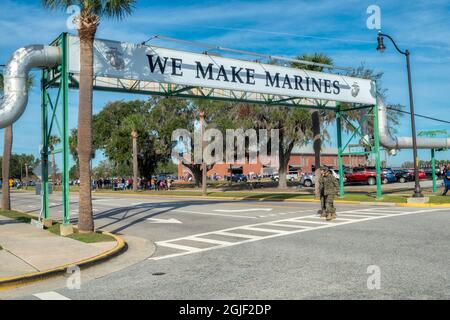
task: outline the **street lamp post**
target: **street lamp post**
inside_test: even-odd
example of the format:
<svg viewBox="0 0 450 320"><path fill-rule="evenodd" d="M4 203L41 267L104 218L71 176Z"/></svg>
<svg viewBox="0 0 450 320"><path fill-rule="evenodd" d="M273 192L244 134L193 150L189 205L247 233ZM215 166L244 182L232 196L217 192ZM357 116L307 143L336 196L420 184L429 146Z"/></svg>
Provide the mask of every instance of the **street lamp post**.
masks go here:
<svg viewBox="0 0 450 320"><path fill-rule="evenodd" d="M204 159L203 160L203 155L204 141L203 143L205 126L204 120L205 114L202 110L200 113L201 138L202 148L202 169L201 167L202 173L202 194L203 196L207 196L207 166Z"/></svg>
<svg viewBox="0 0 450 320"><path fill-rule="evenodd" d="M414 190L413 197L423 197L420 186L418 166L417 145L416 136L415 119L413 99L411 78L410 63L410 53L408 49L404 51L400 50L393 38L386 34L380 32L378 33L377 42L378 42L377 51L383 52L386 48L384 44L384 36L391 40L395 47L397 51L406 57L407 70L409 91L410 109L412 137L413 148L414 166L415 187Z"/></svg>

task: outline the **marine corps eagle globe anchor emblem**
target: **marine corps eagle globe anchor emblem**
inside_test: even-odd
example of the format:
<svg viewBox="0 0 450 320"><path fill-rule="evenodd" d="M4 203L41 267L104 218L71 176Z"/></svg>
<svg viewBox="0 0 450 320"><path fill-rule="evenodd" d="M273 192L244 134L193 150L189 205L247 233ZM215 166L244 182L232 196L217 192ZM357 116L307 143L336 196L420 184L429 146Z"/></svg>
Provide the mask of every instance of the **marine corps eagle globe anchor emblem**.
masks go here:
<svg viewBox="0 0 450 320"><path fill-rule="evenodd" d="M355 81L352 86L351 93L353 97L355 97L359 94L360 88L359 86Z"/></svg>

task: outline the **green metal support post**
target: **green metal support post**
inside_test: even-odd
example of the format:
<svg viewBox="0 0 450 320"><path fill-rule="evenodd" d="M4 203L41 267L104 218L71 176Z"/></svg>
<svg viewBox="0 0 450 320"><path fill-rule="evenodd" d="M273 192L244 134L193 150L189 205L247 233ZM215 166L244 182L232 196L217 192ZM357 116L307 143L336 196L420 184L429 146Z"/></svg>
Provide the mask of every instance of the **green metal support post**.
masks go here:
<svg viewBox="0 0 450 320"><path fill-rule="evenodd" d="M62 155L63 160L62 177L63 205L63 224L66 225L70 224L70 205L69 182L69 142L68 101L69 86L68 79L68 52L67 33L62 33L62 48L61 80L62 96L62 119L63 123L62 128L62 136L61 138L63 146Z"/></svg>
<svg viewBox="0 0 450 320"><path fill-rule="evenodd" d="M431 149L431 157L432 175L432 189L433 193L436 193L437 191L436 175L435 160L435 149Z"/></svg>
<svg viewBox="0 0 450 320"><path fill-rule="evenodd" d="M47 88L46 83L48 79L48 73L47 69L42 71L41 94L41 102L42 104L41 109L42 125L41 129L42 133L41 166L41 185L42 207L42 213L43 219L49 219L49 211L48 188L48 158L49 152L48 144L49 140L48 133L48 103Z"/></svg>
<svg viewBox="0 0 450 320"><path fill-rule="evenodd" d="M376 105L372 108L374 119L374 126L373 130L374 134L374 150L375 156L376 178L376 197L377 201L382 199L381 180L381 175L380 154L380 145L379 134L378 109L378 105Z"/></svg>
<svg viewBox="0 0 450 320"><path fill-rule="evenodd" d="M340 105L337 101L336 106L336 114L337 134L338 156L339 179L339 190L340 198L344 198L344 174L343 170L342 151L343 153L342 146L342 121Z"/></svg>

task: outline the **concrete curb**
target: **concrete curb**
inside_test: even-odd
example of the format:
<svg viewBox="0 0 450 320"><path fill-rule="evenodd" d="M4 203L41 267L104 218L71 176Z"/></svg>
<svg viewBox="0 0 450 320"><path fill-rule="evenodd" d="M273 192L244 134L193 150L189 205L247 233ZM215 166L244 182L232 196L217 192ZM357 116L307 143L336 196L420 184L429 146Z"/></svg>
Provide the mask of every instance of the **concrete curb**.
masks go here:
<svg viewBox="0 0 450 320"><path fill-rule="evenodd" d="M87 268L105 261L121 253L126 247L126 242L122 238L118 236L105 231L101 232L112 237L116 240L116 246L111 249L93 257L79 261L49 269L38 272L17 276L4 278L0 278L0 291L3 291L14 288L18 286L32 283L36 282L58 275L66 273L67 268L73 266L78 266L80 269Z"/></svg>

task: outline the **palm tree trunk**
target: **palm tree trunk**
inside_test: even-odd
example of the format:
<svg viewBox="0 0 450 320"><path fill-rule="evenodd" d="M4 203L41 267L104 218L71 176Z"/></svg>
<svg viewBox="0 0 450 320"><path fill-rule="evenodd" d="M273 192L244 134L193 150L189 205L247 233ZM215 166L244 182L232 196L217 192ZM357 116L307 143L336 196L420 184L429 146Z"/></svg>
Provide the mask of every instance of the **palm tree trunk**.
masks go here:
<svg viewBox="0 0 450 320"><path fill-rule="evenodd" d="M321 164L320 163L321 140L320 124L319 113L318 111L314 111L311 115L312 120L313 142L313 148L315 156L315 197L318 198L320 197L320 193L319 184L318 182L321 174L319 168Z"/></svg>
<svg viewBox="0 0 450 320"><path fill-rule="evenodd" d="M287 177L286 179L288 161L289 161L283 152L280 152L279 157L279 179L278 188L282 189L287 188Z"/></svg>
<svg viewBox="0 0 450 320"><path fill-rule="evenodd" d="M138 134L135 130L131 133L133 145L132 147L133 151L133 191L137 191L138 189L138 177L139 173L138 168L138 149L137 142Z"/></svg>
<svg viewBox="0 0 450 320"><path fill-rule="evenodd" d="M79 201L79 215L78 228L80 233L86 233L94 231L94 225L92 208L91 187L91 168L90 163L92 156L92 106L93 84L93 44L96 31L96 26L86 26L81 23L81 27L78 31L80 38L80 73L79 96L78 133L78 145L79 167L80 178Z"/></svg>
<svg viewBox="0 0 450 320"><path fill-rule="evenodd" d="M28 164L25 164L25 177L26 175L25 180L26 178L25 185L25 189L29 188L28 187L29 179L28 174L29 176L28 171Z"/></svg>
<svg viewBox="0 0 450 320"><path fill-rule="evenodd" d="M11 210L10 193L9 185L10 171L10 164L13 136L12 125L9 126L4 129L4 146L2 162L2 176L3 180L2 189L2 210Z"/></svg>

